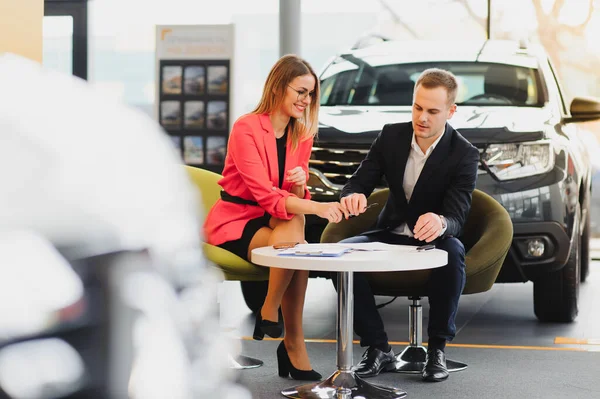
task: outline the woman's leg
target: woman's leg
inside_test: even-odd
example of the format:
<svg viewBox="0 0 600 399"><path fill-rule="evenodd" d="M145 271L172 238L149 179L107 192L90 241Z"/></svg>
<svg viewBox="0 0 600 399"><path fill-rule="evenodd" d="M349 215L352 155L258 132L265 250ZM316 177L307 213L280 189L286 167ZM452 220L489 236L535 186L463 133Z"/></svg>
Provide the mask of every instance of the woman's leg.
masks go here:
<svg viewBox="0 0 600 399"><path fill-rule="evenodd" d="M291 241L296 242L304 242L304 215L296 215L289 221L279 219L271 218L270 224L270 228L264 227L257 231L250 243L248 251L249 259L252 249L261 247L275 244L275 243ZM283 296L289 285L295 272L294 270L275 268L270 268L268 290L261 312L262 319L273 321L278 321L278 310L282 302Z"/></svg>
<svg viewBox="0 0 600 399"><path fill-rule="evenodd" d="M285 325L285 345L293 365L297 368L303 370L311 370L303 334L302 317L309 272L305 271L274 268L270 268L270 276L267 296L261 312L263 319L274 321L278 319L278 309L281 304ZM270 228L262 228L254 236L249 247L249 255L252 249L281 242L304 242L304 233L305 219L303 215L297 215L292 219L288 221L271 218Z"/></svg>
<svg viewBox="0 0 600 399"><path fill-rule="evenodd" d="M311 367L304 339L303 326L303 311L308 280L309 272L304 270L296 270L294 275L283 297L282 304L282 309L285 325L285 333L284 342L293 366L301 370L311 370Z"/></svg>

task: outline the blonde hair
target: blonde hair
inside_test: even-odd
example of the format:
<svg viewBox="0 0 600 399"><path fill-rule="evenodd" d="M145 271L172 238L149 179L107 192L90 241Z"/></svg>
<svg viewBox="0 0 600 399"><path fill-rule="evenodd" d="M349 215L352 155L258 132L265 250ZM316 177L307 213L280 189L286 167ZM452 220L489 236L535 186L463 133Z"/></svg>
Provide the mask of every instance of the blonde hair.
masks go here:
<svg viewBox="0 0 600 399"><path fill-rule="evenodd" d="M290 54L282 57L277 61L270 71L265 83L261 99L255 110L251 112L257 114L272 113L283 103L288 86L296 77L311 74L315 80L314 94L309 107L304 110L303 117L299 119L290 118L289 127L290 139L292 143L292 149L296 149L300 141L315 137L317 133L320 91L319 79L309 63L296 55Z"/></svg>
<svg viewBox="0 0 600 399"><path fill-rule="evenodd" d="M433 89L439 87L443 87L447 90L448 104L451 105L455 103L458 89L458 83L455 75L448 71L436 68L431 68L423 71L415 83L415 89L420 85L428 89Z"/></svg>

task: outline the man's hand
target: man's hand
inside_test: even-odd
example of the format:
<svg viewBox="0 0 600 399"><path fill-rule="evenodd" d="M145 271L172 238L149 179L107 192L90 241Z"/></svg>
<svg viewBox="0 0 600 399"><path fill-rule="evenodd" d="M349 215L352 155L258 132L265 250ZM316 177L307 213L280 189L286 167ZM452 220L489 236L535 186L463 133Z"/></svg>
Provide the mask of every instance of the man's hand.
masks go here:
<svg viewBox="0 0 600 399"><path fill-rule="evenodd" d="M285 179L286 181L298 186L304 186L308 180L306 172L299 166L296 167L287 171Z"/></svg>
<svg viewBox="0 0 600 399"><path fill-rule="evenodd" d="M414 238L428 243L438 238L442 230L442 222L440 216L434 213L429 212L420 216L415 225L414 232Z"/></svg>
<svg viewBox="0 0 600 399"><path fill-rule="evenodd" d="M365 212L367 205L367 197L363 194L354 193L349 195L342 198L340 202L347 210L349 214L355 216Z"/></svg>

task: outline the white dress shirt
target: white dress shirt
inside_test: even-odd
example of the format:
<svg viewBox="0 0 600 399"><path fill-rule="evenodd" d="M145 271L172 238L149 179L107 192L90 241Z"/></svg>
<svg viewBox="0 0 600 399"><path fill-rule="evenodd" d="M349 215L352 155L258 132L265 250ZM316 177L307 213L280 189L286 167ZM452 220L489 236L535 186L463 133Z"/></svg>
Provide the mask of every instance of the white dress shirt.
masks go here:
<svg viewBox="0 0 600 399"><path fill-rule="evenodd" d="M443 136L445 131L444 131L428 149L424 154L416 141L414 132L411 143L411 149L407 161L403 181L403 187L407 202L409 202L418 179L427 160ZM405 222L391 231L392 233L412 237L415 235L414 234ZM440 233L441 236L445 231L445 228Z"/></svg>

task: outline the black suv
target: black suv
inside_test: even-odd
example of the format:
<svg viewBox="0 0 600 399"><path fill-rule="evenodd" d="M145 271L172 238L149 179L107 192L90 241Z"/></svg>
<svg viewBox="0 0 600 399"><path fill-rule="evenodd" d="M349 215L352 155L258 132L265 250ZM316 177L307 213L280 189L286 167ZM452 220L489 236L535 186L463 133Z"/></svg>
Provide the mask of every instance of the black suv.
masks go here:
<svg viewBox="0 0 600 399"><path fill-rule="evenodd" d="M491 195L508 210L514 225L513 243L496 283L534 281L534 312L540 321L571 322L577 317L579 284L587 277L589 269L590 200L591 196L591 166L586 149L579 137L580 129L575 122L600 118L600 103L591 98L575 98L568 107L551 62L541 48L528 47L523 43L501 41L445 43L394 41L384 41L365 48L356 49L335 57L321 73L321 105L319 134L311 156L309 186L315 200L329 201L338 199L342 187L357 168L384 124L410 121L414 82L424 69L435 67L452 71L460 83L457 101L459 108L449 123L478 148L481 156L477 188ZM308 218L309 231L322 231L323 221ZM386 182L381 180L380 187L386 187Z"/></svg>

